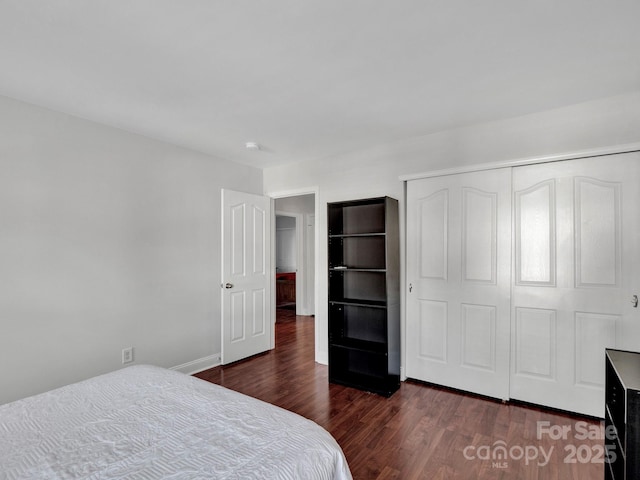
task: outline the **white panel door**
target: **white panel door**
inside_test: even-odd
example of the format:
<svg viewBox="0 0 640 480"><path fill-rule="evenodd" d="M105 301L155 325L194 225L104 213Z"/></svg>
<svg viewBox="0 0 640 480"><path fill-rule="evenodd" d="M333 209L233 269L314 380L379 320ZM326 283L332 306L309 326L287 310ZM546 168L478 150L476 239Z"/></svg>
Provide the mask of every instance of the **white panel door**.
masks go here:
<svg viewBox="0 0 640 480"><path fill-rule="evenodd" d="M411 181L407 185L407 279L409 289L407 299L406 376L413 378L507 400L509 391L511 235L511 169L499 169Z"/></svg>
<svg viewBox="0 0 640 480"><path fill-rule="evenodd" d="M272 336L271 303L271 209L270 198L228 190L222 190L222 299L221 303L222 321L222 343L221 360L224 365L273 348Z"/></svg>
<svg viewBox="0 0 640 480"><path fill-rule="evenodd" d="M640 242L638 222L640 171L640 154L632 153L612 156L519 167L513 169L514 211L514 265L512 299L512 366L510 394L512 398L595 416L602 416L604 412L604 348L613 347L640 351L640 317L631 302L632 296L638 294L640 269L638 253Z"/></svg>

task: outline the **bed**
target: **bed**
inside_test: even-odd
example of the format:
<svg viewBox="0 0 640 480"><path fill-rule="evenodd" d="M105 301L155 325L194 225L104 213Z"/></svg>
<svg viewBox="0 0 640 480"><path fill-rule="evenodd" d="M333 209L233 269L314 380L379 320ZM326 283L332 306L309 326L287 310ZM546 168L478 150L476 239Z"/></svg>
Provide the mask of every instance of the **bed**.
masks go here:
<svg viewBox="0 0 640 480"><path fill-rule="evenodd" d="M154 366L134 366L0 406L0 479L210 479L352 479L342 450L331 435L315 423L289 411L196 378Z"/></svg>

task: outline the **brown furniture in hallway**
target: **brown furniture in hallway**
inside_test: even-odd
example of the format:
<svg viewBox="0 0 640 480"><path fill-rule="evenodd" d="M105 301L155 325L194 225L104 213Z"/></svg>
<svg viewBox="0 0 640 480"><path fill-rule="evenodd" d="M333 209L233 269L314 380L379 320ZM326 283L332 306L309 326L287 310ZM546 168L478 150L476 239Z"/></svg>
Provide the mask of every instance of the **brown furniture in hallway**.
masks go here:
<svg viewBox="0 0 640 480"><path fill-rule="evenodd" d="M295 305L296 301L296 272L276 273L276 306L281 307L289 305Z"/></svg>

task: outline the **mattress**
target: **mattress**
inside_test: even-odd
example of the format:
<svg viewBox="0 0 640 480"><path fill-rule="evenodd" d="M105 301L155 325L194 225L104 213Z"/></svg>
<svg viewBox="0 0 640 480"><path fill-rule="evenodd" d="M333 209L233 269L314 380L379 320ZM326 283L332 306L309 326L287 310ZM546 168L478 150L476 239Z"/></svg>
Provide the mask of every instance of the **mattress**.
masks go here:
<svg viewBox="0 0 640 480"><path fill-rule="evenodd" d="M0 406L0 479L332 479L337 480L350 479L351 475L341 448L329 433L313 422L291 412L211 383L173 371L141 364L38 395Z"/></svg>

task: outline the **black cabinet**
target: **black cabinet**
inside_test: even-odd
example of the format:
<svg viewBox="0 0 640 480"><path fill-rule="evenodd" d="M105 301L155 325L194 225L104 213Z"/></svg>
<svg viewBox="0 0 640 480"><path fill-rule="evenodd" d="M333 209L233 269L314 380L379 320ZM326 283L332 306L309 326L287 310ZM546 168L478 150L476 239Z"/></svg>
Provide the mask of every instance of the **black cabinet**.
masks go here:
<svg viewBox="0 0 640 480"><path fill-rule="evenodd" d="M611 349L607 349L605 357L605 444L610 461L605 463L605 479L618 480L640 479L640 354L638 353Z"/></svg>
<svg viewBox="0 0 640 480"><path fill-rule="evenodd" d="M329 381L389 396L399 388L400 368L399 222L397 200L387 197L376 198L328 204L329 336Z"/></svg>

